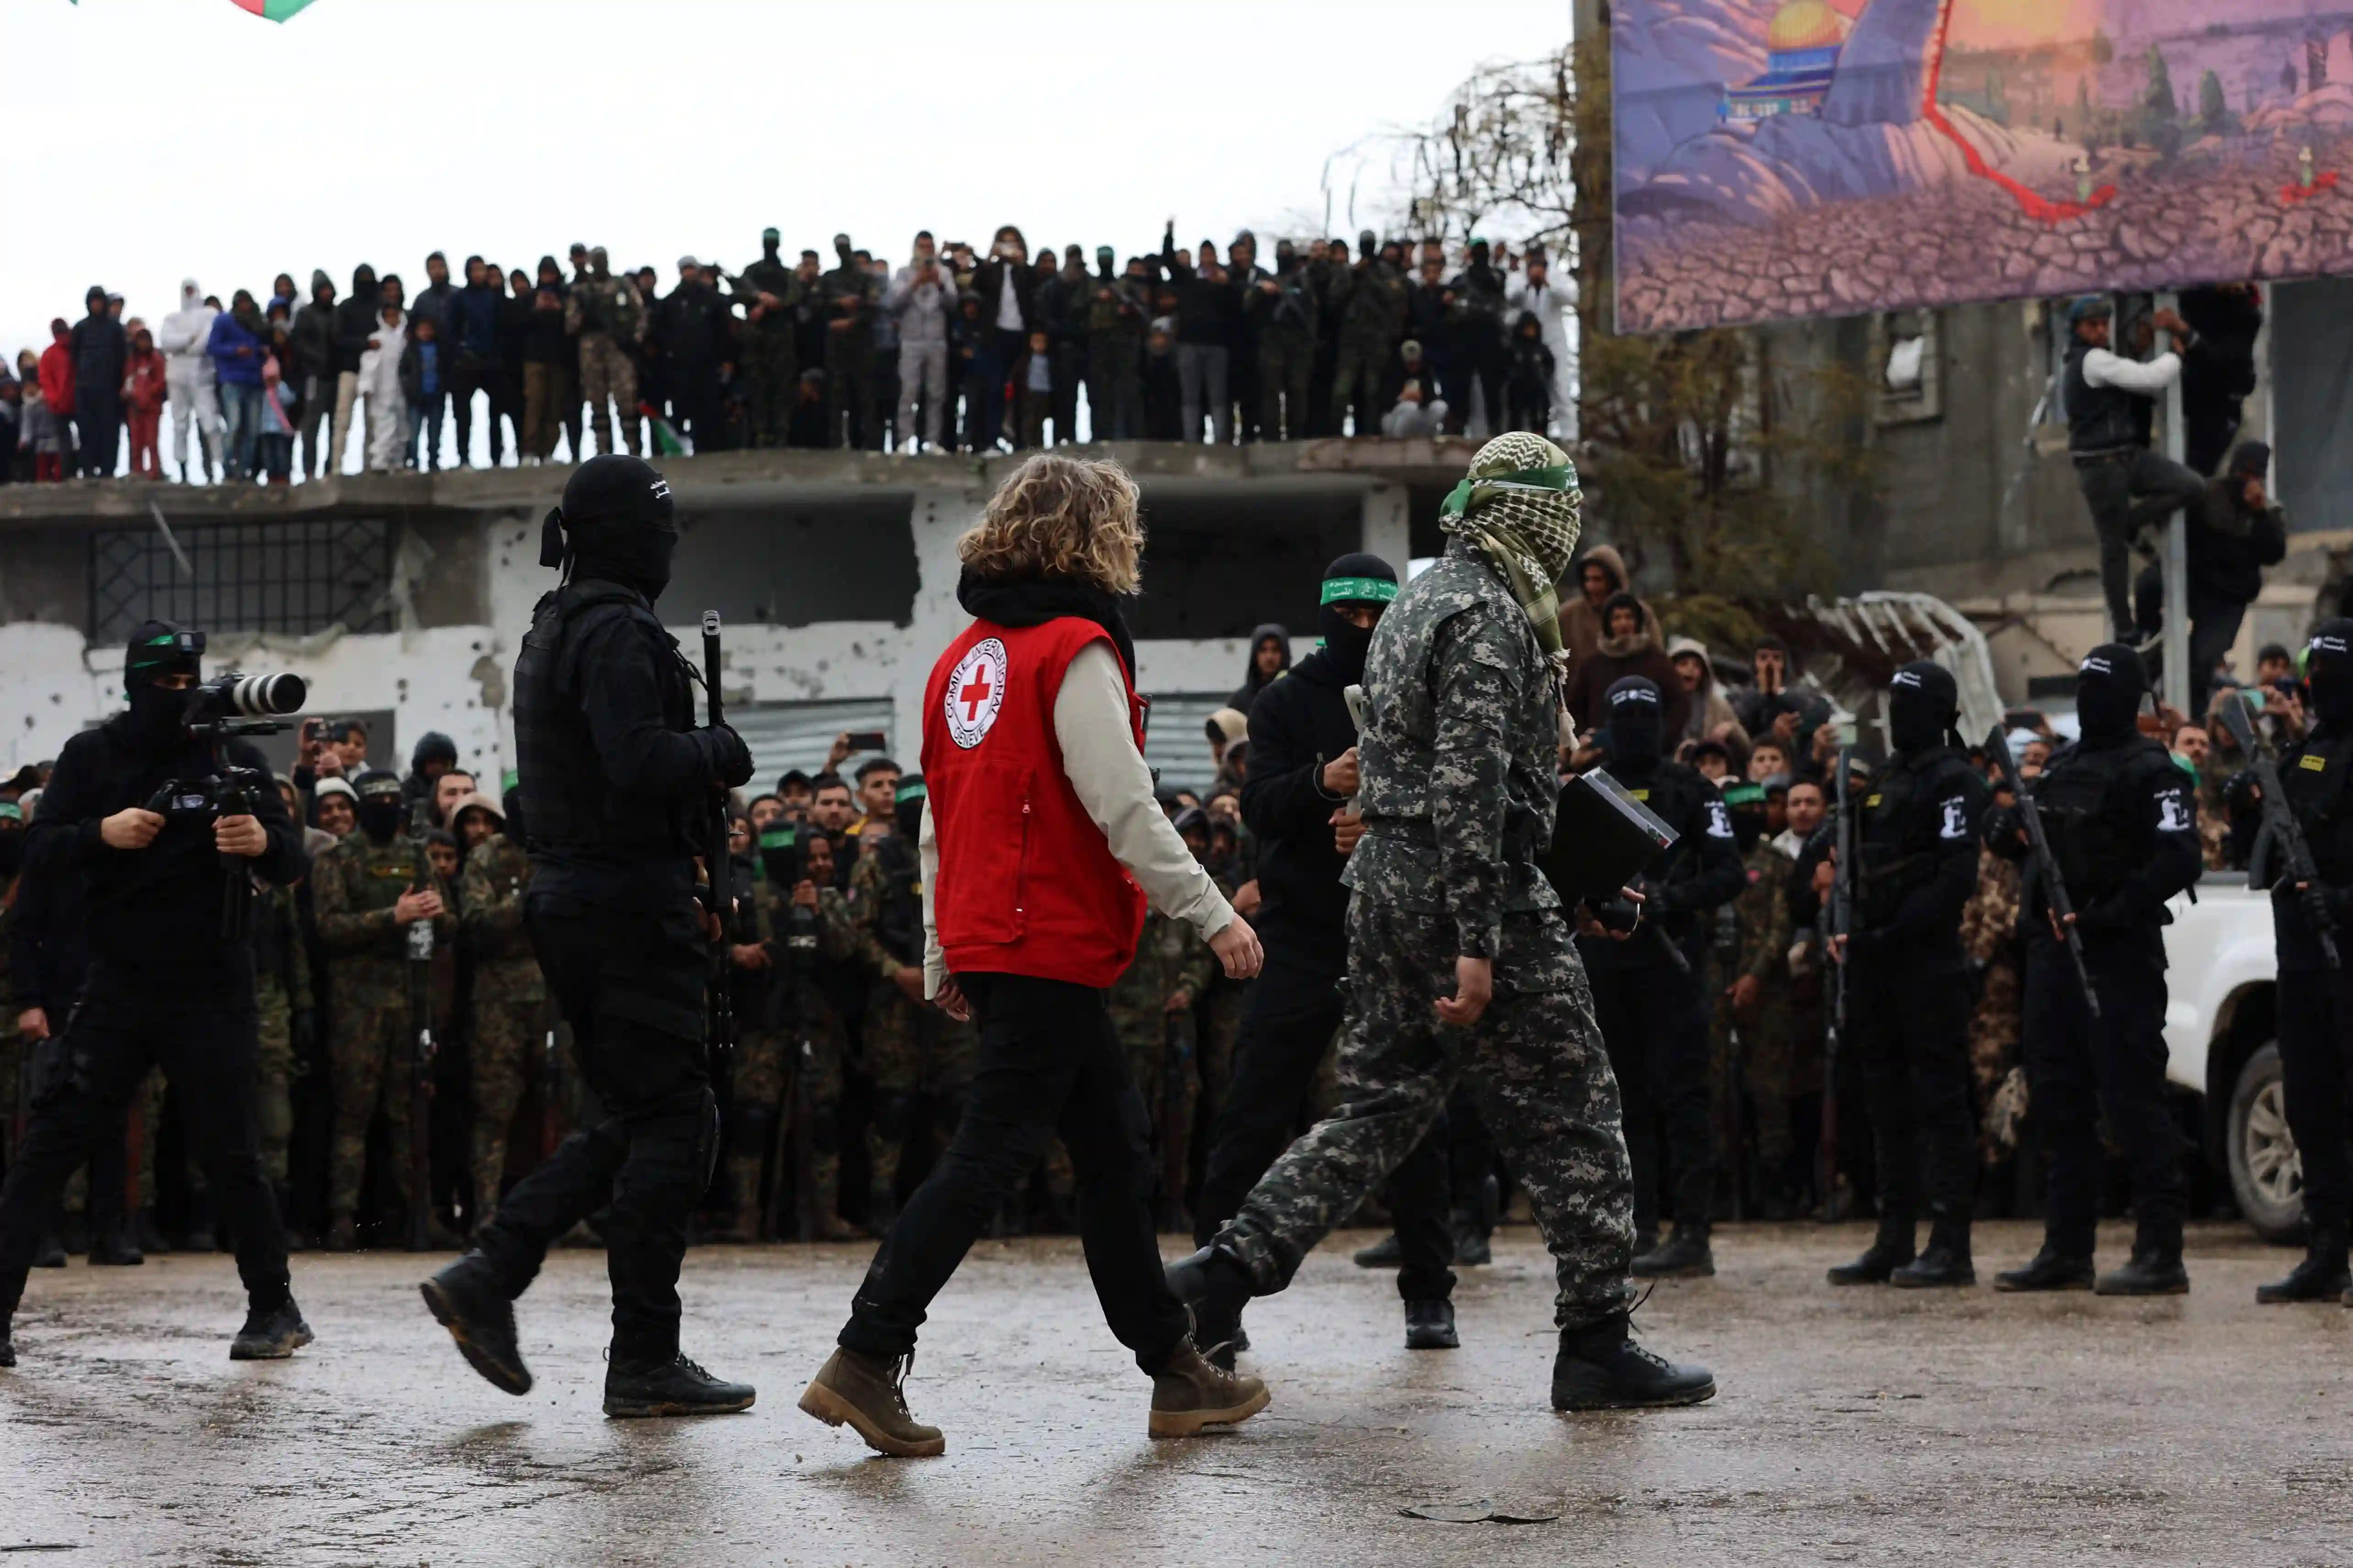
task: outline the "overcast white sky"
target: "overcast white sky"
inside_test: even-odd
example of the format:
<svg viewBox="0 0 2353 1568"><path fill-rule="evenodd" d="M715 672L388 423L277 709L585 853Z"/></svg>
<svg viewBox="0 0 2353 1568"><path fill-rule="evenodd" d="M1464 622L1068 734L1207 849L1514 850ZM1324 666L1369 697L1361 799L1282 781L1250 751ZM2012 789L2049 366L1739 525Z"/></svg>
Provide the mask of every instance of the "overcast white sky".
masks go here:
<svg viewBox="0 0 2353 1568"><path fill-rule="evenodd" d="M576 239L609 247L616 266L652 262L668 281L682 252L739 267L756 257L763 226L825 252L835 231L895 258L918 226L983 244L997 223L1018 222L1030 241L1144 249L1175 215L1181 242L1324 222L1325 160L1370 132L1426 120L1480 62L1538 57L1568 37L1571 0L1485 0L1474 7L1405 0L1191 0L1190 4L731 0L322 0L283 26L209 0L0 0L11 121L5 243L0 246L0 347L42 346L50 317L79 318L87 287L103 282L151 322L175 307L178 279L191 274L220 297L322 265L343 289L357 261L400 272L416 289L429 249L526 268ZM1345 183L1330 210L1333 231L1354 234ZM1356 217L1381 210L1366 190Z"/></svg>

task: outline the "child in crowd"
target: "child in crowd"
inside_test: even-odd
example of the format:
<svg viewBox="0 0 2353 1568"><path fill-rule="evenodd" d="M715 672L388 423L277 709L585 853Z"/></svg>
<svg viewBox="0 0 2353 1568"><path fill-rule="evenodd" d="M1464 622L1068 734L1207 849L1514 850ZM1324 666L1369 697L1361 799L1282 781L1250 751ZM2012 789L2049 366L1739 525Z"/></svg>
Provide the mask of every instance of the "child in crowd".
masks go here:
<svg viewBox="0 0 2353 1568"><path fill-rule="evenodd" d="M22 399L18 426L18 446L26 464L26 479L37 482L58 482L63 479L58 417L49 405L40 381L38 357L28 348L19 355L18 371Z"/></svg>
<svg viewBox="0 0 2353 1568"><path fill-rule="evenodd" d="M161 415L167 398L165 357L155 348L151 331L142 325L132 331L121 394L129 431L132 476L160 481L159 437Z"/></svg>
<svg viewBox="0 0 2353 1568"><path fill-rule="evenodd" d="M1047 332L1040 331L1029 333L1026 351L1015 367L1014 383L1018 391L1019 446L1026 449L1046 445L1046 424L1051 414L1053 403L1050 338Z"/></svg>
<svg viewBox="0 0 2353 1568"><path fill-rule="evenodd" d="M443 395L447 365L443 345L438 342L438 325L430 316L417 316L411 324L411 333L400 363L399 380L412 432L423 427L421 466L427 473L436 470L447 399Z"/></svg>
<svg viewBox="0 0 2353 1568"><path fill-rule="evenodd" d="M292 348L281 302L272 301L270 352L264 363L262 375L263 397L258 444L259 460L267 485L290 484L293 441L300 419L301 386L285 373L291 361Z"/></svg>
<svg viewBox="0 0 2353 1568"><path fill-rule="evenodd" d="M1142 384L1145 437L1155 440L1173 440L1180 438L1182 419L1180 384L1174 352L1174 317L1164 314L1152 319L1147 331Z"/></svg>
<svg viewBox="0 0 2353 1568"><path fill-rule="evenodd" d="M377 325L360 357L357 378L360 395L365 402L369 439L365 463L371 472L389 473L403 468L407 435L407 412L400 377L408 332L406 313L399 303L386 301L379 310Z"/></svg>
<svg viewBox="0 0 2353 1568"><path fill-rule="evenodd" d="M1507 350L1506 373L1506 404L1510 414L1507 428L1543 434L1549 421L1556 363L1552 351L1543 341L1541 323L1533 312L1523 311L1516 321Z"/></svg>

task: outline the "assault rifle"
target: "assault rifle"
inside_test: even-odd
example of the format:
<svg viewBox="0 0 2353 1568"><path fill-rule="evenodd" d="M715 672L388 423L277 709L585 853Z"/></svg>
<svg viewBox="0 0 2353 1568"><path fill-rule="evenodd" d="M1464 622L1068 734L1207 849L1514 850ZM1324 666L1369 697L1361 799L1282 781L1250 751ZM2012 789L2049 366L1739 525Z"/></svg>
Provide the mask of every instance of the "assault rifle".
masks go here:
<svg viewBox="0 0 2353 1568"><path fill-rule="evenodd" d="M1838 1061L1847 1025L1848 970L1844 940L1852 935L1856 868L1856 838L1851 776L1853 749L1841 746L1836 757L1833 878L1824 934L1826 950L1834 940L1840 942L1833 955L1831 1016L1825 1032L1820 1134L1818 1139L1816 1184L1826 1216L1835 1217L1838 1126Z"/></svg>
<svg viewBox="0 0 2353 1568"><path fill-rule="evenodd" d="M408 1243L410 1251L425 1251L430 1243L432 1078L437 1051L432 1022L431 973L436 943L432 916L415 920L406 930L407 986L414 1048L411 1074ZM434 876L427 847L431 806L428 799L419 798L412 807L410 828L414 857L410 893L434 890Z"/></svg>
<svg viewBox="0 0 2353 1568"><path fill-rule="evenodd" d="M2077 972L2090 1014L2095 1020L2101 1016L2101 1005L2089 971L2081 937L2073 922L2073 910L2061 868L2050 846L2031 786L2019 771L2005 731L1998 723L1989 734L1986 750L2010 784L2018 802L2018 815L2044 892L2044 900Z"/></svg>
<svg viewBox="0 0 2353 1568"><path fill-rule="evenodd" d="M734 1024L725 954L731 898L728 804L725 787L713 786L705 848L707 909L717 931L709 987L711 1025L711 1067L715 1079L734 1043ZM706 610L702 616L702 656L708 725L716 728L723 723L721 618L716 610Z"/></svg>
<svg viewBox="0 0 2353 1568"><path fill-rule="evenodd" d="M2234 697L2220 705L2224 725L2247 758L2259 787L2263 832L2286 858L2288 878L2297 888L2296 897L2316 931L2327 967L2334 972L2342 968L2334 920L2327 909L2322 880L2310 845L2288 801L2274 759L2255 735L2244 703Z"/></svg>

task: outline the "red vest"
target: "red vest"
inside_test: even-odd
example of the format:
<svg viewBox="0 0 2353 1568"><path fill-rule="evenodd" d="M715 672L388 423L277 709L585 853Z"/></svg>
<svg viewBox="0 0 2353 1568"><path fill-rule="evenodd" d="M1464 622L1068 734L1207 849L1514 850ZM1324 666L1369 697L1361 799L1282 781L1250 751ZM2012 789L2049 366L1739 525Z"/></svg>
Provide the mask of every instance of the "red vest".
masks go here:
<svg viewBox="0 0 2353 1568"><path fill-rule="evenodd" d="M1090 643L1111 640L1100 625L1066 616L1021 629L977 620L943 653L927 682L921 760L939 854L933 910L950 973L1007 973L1107 989L1130 964L1145 917L1147 901L1078 798L1065 774L1053 721L1055 703L1070 662ZM1135 744L1142 748L1144 709L1123 666Z"/></svg>

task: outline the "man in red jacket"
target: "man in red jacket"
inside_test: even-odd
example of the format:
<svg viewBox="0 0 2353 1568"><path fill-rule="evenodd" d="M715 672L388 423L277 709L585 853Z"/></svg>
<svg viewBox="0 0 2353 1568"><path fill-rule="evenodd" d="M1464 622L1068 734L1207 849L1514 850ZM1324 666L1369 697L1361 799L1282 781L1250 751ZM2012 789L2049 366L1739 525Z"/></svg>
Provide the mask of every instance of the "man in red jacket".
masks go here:
<svg viewBox="0 0 2353 1568"><path fill-rule="evenodd" d="M69 344L71 329L61 317L51 321L52 342L39 356L37 376L42 395L53 418L64 473L76 476L80 472L78 460L73 456L75 449L71 416L74 413L76 387L74 362Z"/></svg>
<svg viewBox="0 0 2353 1568"><path fill-rule="evenodd" d="M980 1060L953 1144L902 1213L858 1290L836 1351L800 1400L801 1409L831 1425L849 1424L879 1452L909 1457L944 1453L944 1436L909 1414L902 1386L927 1308L998 1207L1060 1137L1079 1179L1081 1237L1107 1322L1154 1382L1149 1432L1170 1437L1245 1419L1268 1403L1263 1384L1214 1368L1192 1342L1187 1310L1167 1289L1154 1233L1148 1123L1102 994L1131 962L1147 902L1194 926L1236 980L1258 973L1261 946L1159 810L1142 750L1145 703L1134 693L1134 652L1116 599L1137 590L1141 543L1135 485L1117 466L1041 453L1015 470L958 546L965 567L958 600L976 619L941 656L927 687L921 766L930 793L919 837L924 892L926 994L955 1016L979 1020Z"/></svg>

